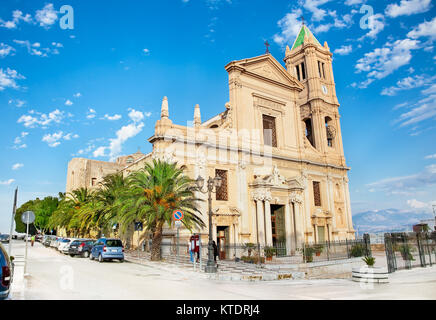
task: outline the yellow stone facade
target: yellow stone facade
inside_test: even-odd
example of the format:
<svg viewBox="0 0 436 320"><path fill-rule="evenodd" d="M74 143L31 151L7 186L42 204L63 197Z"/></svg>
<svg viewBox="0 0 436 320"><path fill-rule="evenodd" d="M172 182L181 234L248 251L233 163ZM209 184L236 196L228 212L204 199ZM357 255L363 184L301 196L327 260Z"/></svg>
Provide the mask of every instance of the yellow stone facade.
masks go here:
<svg viewBox="0 0 436 320"><path fill-rule="evenodd" d="M194 107L194 121L186 126L174 124L170 118L170 109L167 97L162 100L161 119L156 122L154 135L147 140L153 145L153 151L117 169L126 175L143 167L144 162L159 158L185 166L187 174L194 179L200 176L206 179L220 173L226 180L218 195L213 194L213 234L215 240L224 238L226 243L258 243L268 245L285 242L288 253L294 252L304 242L315 242L354 239L347 172L342 142L338 101L336 96L332 65L332 55L326 43L322 47L304 25L307 31L300 45L294 44L292 50L287 46L284 60L286 69L270 54L232 62L225 66L229 76L229 100L222 113L202 123L199 105ZM197 196L206 201L199 203L204 223L208 226L207 195L198 192ZM176 232L169 226L164 233L171 238ZM208 229L197 231L207 238ZM189 232L181 230L181 236L188 236Z"/></svg>

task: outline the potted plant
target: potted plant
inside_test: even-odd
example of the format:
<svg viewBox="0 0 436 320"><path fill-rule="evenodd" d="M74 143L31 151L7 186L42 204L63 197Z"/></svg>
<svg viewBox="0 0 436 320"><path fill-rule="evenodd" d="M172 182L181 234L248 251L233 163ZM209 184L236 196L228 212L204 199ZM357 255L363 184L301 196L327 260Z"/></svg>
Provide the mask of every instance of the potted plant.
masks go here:
<svg viewBox="0 0 436 320"><path fill-rule="evenodd" d="M264 251L266 257L266 261L272 261L272 258L275 253L276 255L276 249L273 247L266 247L265 246Z"/></svg>
<svg viewBox="0 0 436 320"><path fill-rule="evenodd" d="M316 256L320 256L324 248L324 246L320 244L316 245L313 248L315 252Z"/></svg>
<svg viewBox="0 0 436 320"><path fill-rule="evenodd" d="M245 245L245 249L246 249L248 253L248 257L250 257L253 249L254 249L255 245L256 244L250 243L246 243Z"/></svg>
<svg viewBox="0 0 436 320"><path fill-rule="evenodd" d="M365 257L361 259L366 263L367 267L372 268L374 267L375 262L375 258L370 256L365 256Z"/></svg>
<svg viewBox="0 0 436 320"><path fill-rule="evenodd" d="M314 248L310 247L306 247L302 249L302 251L305 263L306 262L313 262L313 255L315 251Z"/></svg>

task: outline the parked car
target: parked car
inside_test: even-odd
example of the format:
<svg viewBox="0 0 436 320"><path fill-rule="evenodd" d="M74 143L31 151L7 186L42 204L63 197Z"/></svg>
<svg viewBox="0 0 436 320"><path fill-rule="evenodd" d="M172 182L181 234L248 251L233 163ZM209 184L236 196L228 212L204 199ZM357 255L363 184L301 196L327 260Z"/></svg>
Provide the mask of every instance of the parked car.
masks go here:
<svg viewBox="0 0 436 320"><path fill-rule="evenodd" d="M0 234L0 242L3 243L9 243L10 239L9 235L7 234Z"/></svg>
<svg viewBox="0 0 436 320"><path fill-rule="evenodd" d="M50 235L45 235L42 240L41 242L44 246L49 247L52 240L56 239L56 236Z"/></svg>
<svg viewBox="0 0 436 320"><path fill-rule="evenodd" d="M61 242L64 238L60 237L55 237L57 238L53 241L52 241L51 245L52 247L57 249L59 246Z"/></svg>
<svg viewBox="0 0 436 320"><path fill-rule="evenodd" d="M77 239L72 242L69 247L69 251L68 254L72 257L79 255L87 259L90 255L90 253L95 242L95 240L87 239Z"/></svg>
<svg viewBox="0 0 436 320"><path fill-rule="evenodd" d="M13 272L14 266L5 249L1 243L0 244L0 300L3 300L9 297L10 288L13 278Z"/></svg>
<svg viewBox="0 0 436 320"><path fill-rule="evenodd" d="M124 259L124 248L120 239L114 239L112 238L108 239L104 238L100 238L93 246L89 257L91 260L98 259L99 262L103 262L106 260L111 260L116 259L123 263Z"/></svg>
<svg viewBox="0 0 436 320"><path fill-rule="evenodd" d="M60 242L57 248L61 253L63 253L67 254L69 249L69 246L73 240L77 240L76 239L68 238L63 238Z"/></svg>
<svg viewBox="0 0 436 320"><path fill-rule="evenodd" d="M12 236L12 239L21 240L25 239L26 233L20 233L14 232Z"/></svg>
<svg viewBox="0 0 436 320"><path fill-rule="evenodd" d="M39 242L42 242L43 235L42 234L38 234L35 236L35 240Z"/></svg>

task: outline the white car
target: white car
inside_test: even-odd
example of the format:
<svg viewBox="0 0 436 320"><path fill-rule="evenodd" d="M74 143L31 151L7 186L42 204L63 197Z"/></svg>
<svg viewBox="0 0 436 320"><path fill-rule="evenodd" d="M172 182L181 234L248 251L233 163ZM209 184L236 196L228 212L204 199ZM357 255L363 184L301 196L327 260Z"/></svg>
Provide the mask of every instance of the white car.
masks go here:
<svg viewBox="0 0 436 320"><path fill-rule="evenodd" d="M74 240L77 240L74 238L67 238L60 241L59 247L58 245L58 250L63 253L66 254L68 254L69 250L69 247Z"/></svg>
<svg viewBox="0 0 436 320"><path fill-rule="evenodd" d="M20 240L24 240L26 235L26 233L20 233L14 232L12 236L12 239Z"/></svg>

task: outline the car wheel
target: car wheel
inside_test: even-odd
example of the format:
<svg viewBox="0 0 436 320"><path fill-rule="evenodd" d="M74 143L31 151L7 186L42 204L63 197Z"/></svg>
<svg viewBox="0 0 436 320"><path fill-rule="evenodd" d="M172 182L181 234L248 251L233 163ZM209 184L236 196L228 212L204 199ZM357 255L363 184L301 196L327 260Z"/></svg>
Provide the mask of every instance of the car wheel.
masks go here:
<svg viewBox="0 0 436 320"><path fill-rule="evenodd" d="M70 257L74 258L75 255L74 254L70 254Z"/></svg>
<svg viewBox="0 0 436 320"><path fill-rule="evenodd" d="M101 254L99 254L98 259L98 260L101 264L104 260Z"/></svg>
<svg viewBox="0 0 436 320"><path fill-rule="evenodd" d="M94 260L94 258L92 254L92 252L89 256L90 261L91 260Z"/></svg>
<svg viewBox="0 0 436 320"><path fill-rule="evenodd" d="M119 260L121 264L122 263L124 262L124 259L121 259Z"/></svg>
<svg viewBox="0 0 436 320"><path fill-rule="evenodd" d="M83 253L83 257L85 258L88 258L90 255L88 251L86 251Z"/></svg>

